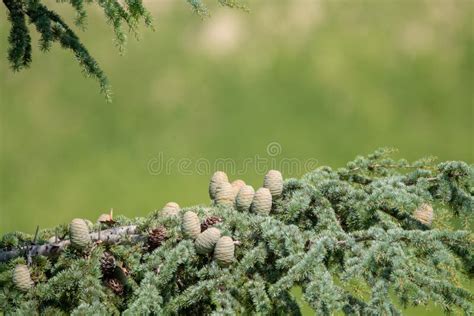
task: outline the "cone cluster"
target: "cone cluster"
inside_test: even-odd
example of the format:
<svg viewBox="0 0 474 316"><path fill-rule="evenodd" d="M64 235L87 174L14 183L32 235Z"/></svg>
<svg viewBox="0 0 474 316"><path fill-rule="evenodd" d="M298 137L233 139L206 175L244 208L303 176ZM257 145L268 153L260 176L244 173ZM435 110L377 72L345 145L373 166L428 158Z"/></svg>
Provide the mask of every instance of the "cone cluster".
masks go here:
<svg viewBox="0 0 474 316"><path fill-rule="evenodd" d="M229 184L228 176L222 171L215 172L211 178L209 189L210 196L216 205L221 205L233 207L240 211L251 211L259 214L266 215L270 213L273 202L280 197L283 191L283 178L281 172L275 170L271 170L264 176L263 186L256 191L252 186L248 185L242 180L238 179Z"/></svg>
<svg viewBox="0 0 474 316"><path fill-rule="evenodd" d="M283 179L281 173L275 170L270 170L264 177L263 186L256 191L242 180L238 179L230 183L227 175L223 171L218 171L213 174L209 186L209 194L215 204L235 208L240 211L249 211L266 215L271 212L273 201L281 196L283 189ZM203 255L213 254L213 258L219 265L224 266L231 264L234 260L235 244L233 239L228 236L222 236L221 231L213 225L223 221L219 216L209 216L202 222L197 214L191 211L187 211L182 216L182 232L185 238L193 239L197 253ZM69 225L70 245L78 250L85 250L91 243L90 230L93 226L91 222L84 219L74 218ZM115 258L110 252L105 251L100 260L101 270L107 286L117 294L123 294L124 286L116 276L117 266ZM27 266L19 264L15 268L13 274L13 282L20 291L28 291L34 284ZM161 226L151 230L148 234L147 239L148 249L152 250L162 245L167 237L166 227ZM430 225L433 218L433 211L430 205L424 204L416 210L414 216L423 223ZM179 205L174 202L168 202L161 210L161 216L179 216L181 211ZM108 214L103 214L98 218L98 223L114 224L112 211Z"/></svg>
<svg viewBox="0 0 474 316"><path fill-rule="evenodd" d="M197 254L206 255L214 252L214 258L217 263L222 266L230 264L234 259L234 242L232 238L228 236L222 237L219 229L215 227L208 227L222 221L222 219L216 216L210 216L200 224L198 215L192 211L188 211L183 215L182 228L184 236L194 240L195 249Z"/></svg>

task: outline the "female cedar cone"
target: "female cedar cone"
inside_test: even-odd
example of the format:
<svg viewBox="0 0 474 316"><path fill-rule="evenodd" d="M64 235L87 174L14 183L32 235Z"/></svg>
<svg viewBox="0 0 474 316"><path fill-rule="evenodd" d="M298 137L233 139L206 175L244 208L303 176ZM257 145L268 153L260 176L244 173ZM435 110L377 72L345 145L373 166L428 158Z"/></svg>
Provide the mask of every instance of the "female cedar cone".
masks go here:
<svg viewBox="0 0 474 316"><path fill-rule="evenodd" d="M209 216L211 217L207 217L201 224L201 231L205 231L207 229L211 226L215 225L217 223L222 222L222 220L220 217L214 216Z"/></svg>
<svg viewBox="0 0 474 316"><path fill-rule="evenodd" d="M98 219L97 222L102 223L108 224L112 224L116 222L113 219L113 209L111 209L109 213L110 214L101 214Z"/></svg>
<svg viewBox="0 0 474 316"><path fill-rule="evenodd" d="M231 183L233 189L234 197L236 197L241 188L245 186L246 184L243 180L239 179L237 179Z"/></svg>
<svg viewBox="0 0 474 316"><path fill-rule="evenodd" d="M111 252L105 251L102 255L101 259L100 260L102 274L105 276L109 276L113 274L115 270L116 266L116 262L114 257Z"/></svg>
<svg viewBox="0 0 474 316"><path fill-rule="evenodd" d="M83 219L75 218L77 219L73 219L71 223L69 228L70 230L70 238L71 244L74 248L79 249L83 249L88 246L91 241L91 239L89 235L89 229L87 224Z"/></svg>
<svg viewBox="0 0 474 316"><path fill-rule="evenodd" d="M18 264L17 266L16 264L13 274L13 282L17 288L21 291L25 292L29 290L34 284L31 278L29 270L27 266L23 264Z"/></svg>
<svg viewBox="0 0 474 316"><path fill-rule="evenodd" d="M283 179L282 175L279 171L275 170L271 170L265 175L264 180L264 182L263 187L267 188L270 190L272 197L276 197L280 196L283 190Z"/></svg>
<svg viewBox="0 0 474 316"><path fill-rule="evenodd" d="M161 213L162 215L166 217L169 216L176 216L179 214L180 208L178 204L174 202L169 202L162 208Z"/></svg>
<svg viewBox="0 0 474 316"><path fill-rule="evenodd" d="M201 231L200 226L200 222L199 218L197 214L191 211L188 211L184 214L183 219L182 226L185 237L194 239L199 235Z"/></svg>
<svg viewBox="0 0 474 316"><path fill-rule="evenodd" d="M244 185L239 191L236 198L236 206L239 211L248 211L254 198L255 192L252 186L248 185Z"/></svg>
<svg viewBox="0 0 474 316"><path fill-rule="evenodd" d="M253 212L265 215L267 215L270 213L272 205L272 197L269 189L267 188L261 188L256 191L251 207L251 208Z"/></svg>
<svg viewBox="0 0 474 316"><path fill-rule="evenodd" d="M215 197L215 201L216 205L218 205L233 206L235 201L234 189L233 188L231 184L227 182L221 182L217 187Z"/></svg>
<svg viewBox="0 0 474 316"><path fill-rule="evenodd" d="M217 261L219 265L224 266L230 264L234 259L234 250L235 248L234 243L231 237L225 236L220 238L217 242L215 246L214 253L214 257L216 261Z"/></svg>
<svg viewBox="0 0 474 316"><path fill-rule="evenodd" d="M211 199L213 200L215 199L216 191L217 187L223 182L228 183L228 178L225 172L221 171L216 171L213 175L210 182L209 189L209 194Z"/></svg>
<svg viewBox="0 0 474 316"><path fill-rule="evenodd" d="M147 238L149 250L153 250L162 245L162 244L165 240L167 235L167 231L165 227L157 227L159 228L154 228L148 235L148 240Z"/></svg>
<svg viewBox="0 0 474 316"><path fill-rule="evenodd" d="M221 235L221 233L219 229L212 227L199 234L195 241L195 245L196 251L199 254L205 254L209 253L213 250L215 245L219 239Z"/></svg>
<svg viewBox="0 0 474 316"><path fill-rule="evenodd" d="M431 205L426 203L424 203L418 207L414 212L414 216L417 220L426 225L431 226L432 222L434 218L434 214L433 209Z"/></svg>
<svg viewBox="0 0 474 316"><path fill-rule="evenodd" d="M115 294L119 295L123 294L124 289L124 285L116 278L110 278L106 280L106 284Z"/></svg>

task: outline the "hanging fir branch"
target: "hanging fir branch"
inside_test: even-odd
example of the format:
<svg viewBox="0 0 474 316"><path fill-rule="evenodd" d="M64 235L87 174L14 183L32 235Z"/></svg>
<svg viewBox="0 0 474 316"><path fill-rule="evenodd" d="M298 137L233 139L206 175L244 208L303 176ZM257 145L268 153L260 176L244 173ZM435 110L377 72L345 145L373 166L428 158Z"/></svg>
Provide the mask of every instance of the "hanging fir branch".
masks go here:
<svg viewBox="0 0 474 316"><path fill-rule="evenodd" d="M4 234L0 242L0 310L7 314L91 314L160 315L255 314L300 315L300 310L290 291L295 286L302 288L303 297L318 315L329 315L340 312L350 315L399 315L405 307L435 303L447 312L459 311L472 315L474 295L460 282L474 276L474 237L471 229L474 209L474 169L466 163L453 161L436 164L431 158L412 163L392 159L388 150L380 150L371 155L357 158L339 170L321 167L307 174L301 179L285 179L282 190L273 190L271 211L267 213L215 201L208 206L198 206L181 209L174 202L175 212L169 213L169 203L160 211L153 212L147 217L131 219L118 216L110 223L113 227L102 230L102 225L74 219L71 224L40 232L32 246L34 237L23 233ZM213 176L211 187L218 191L229 186L228 176ZM271 170L262 185L275 189L275 182L267 180L277 173ZM461 218L466 227L445 219L449 216ZM218 199L220 195L211 190L212 199ZM73 247L69 240L73 240L80 247ZM239 190L249 189L244 184Z"/></svg>
<svg viewBox="0 0 474 316"><path fill-rule="evenodd" d="M90 54L75 32L69 26L60 15L38 0L2 0L8 11L8 16L11 26L10 33L8 39L9 44L8 57L11 67L15 71L19 71L30 66L32 61L31 50L31 39L27 23L34 25L40 35L39 46L42 51L48 51L54 42L59 43L62 48L71 50L79 63L86 76L92 77L98 81L101 93L105 95L107 100L111 101L111 90L107 77L96 61ZM127 36L123 29L126 27L130 33L137 37L139 24L143 22L146 27L153 28L151 15L141 0L62 0L59 2L68 2L74 9L76 13L74 24L84 31L86 27L87 12L84 5L96 3L103 11L107 21L114 30L116 44L122 53ZM200 0L186 0L200 17L209 16L209 11L204 3ZM229 7L234 7L246 10L246 6L237 0L218 0L221 5Z"/></svg>

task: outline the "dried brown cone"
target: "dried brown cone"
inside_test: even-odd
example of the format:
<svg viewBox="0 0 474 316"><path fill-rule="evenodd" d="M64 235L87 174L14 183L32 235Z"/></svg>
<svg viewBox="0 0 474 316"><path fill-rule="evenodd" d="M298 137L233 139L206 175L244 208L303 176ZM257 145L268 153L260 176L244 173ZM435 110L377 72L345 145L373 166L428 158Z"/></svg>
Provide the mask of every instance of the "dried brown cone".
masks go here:
<svg viewBox="0 0 474 316"><path fill-rule="evenodd" d="M116 262L114 257L111 252L105 251L107 252L104 252L100 260L102 274L105 276L109 276L113 274L115 270L116 266Z"/></svg>
<svg viewBox="0 0 474 316"><path fill-rule="evenodd" d="M222 218L215 216L209 216L211 217L207 217L201 224L201 231L204 231L210 227L220 222L222 222Z"/></svg>
<svg viewBox="0 0 474 316"><path fill-rule="evenodd" d="M430 227L432 223L434 218L434 213L433 209L431 205L427 203L423 203L415 210L414 215L415 218L422 223Z"/></svg>
<svg viewBox="0 0 474 316"><path fill-rule="evenodd" d="M110 278L106 280L106 284L114 293L118 295L122 295L124 291L124 287L122 283L116 278Z"/></svg>
<svg viewBox="0 0 474 316"><path fill-rule="evenodd" d="M166 240L167 236L167 231L165 227L161 226L162 227L154 228L148 235L148 247L150 251L151 251L161 246L164 241Z"/></svg>

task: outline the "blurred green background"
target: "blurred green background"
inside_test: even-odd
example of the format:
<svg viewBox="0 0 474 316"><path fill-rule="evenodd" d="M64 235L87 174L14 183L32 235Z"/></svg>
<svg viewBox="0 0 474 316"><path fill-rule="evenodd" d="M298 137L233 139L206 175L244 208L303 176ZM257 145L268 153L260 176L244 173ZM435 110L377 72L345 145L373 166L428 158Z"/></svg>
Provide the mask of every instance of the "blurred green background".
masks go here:
<svg viewBox="0 0 474 316"><path fill-rule="evenodd" d="M113 207L117 215L142 216L172 200L184 206L208 202L207 189L211 170L196 170L197 161L206 161L211 168L219 158L233 159L239 171L228 170L232 178L240 177L255 186L261 185L262 176L253 163L242 171L246 160L257 155L273 162L288 158L297 159L303 168L286 172L286 176L299 176L305 172L304 162L315 158L320 165L341 166L358 154L365 154L381 146L398 147L400 156L411 160L432 154L443 160L474 161L474 88L474 2L470 0L331 1L289 0L251 2L251 14L216 6L211 0L212 18L202 21L193 14L185 1L147 1L155 20L156 31L143 30L140 41L130 38L125 55L121 56L113 43L113 34L97 7L89 6L88 31L78 33L108 75L114 92L113 103L107 104L94 81L83 76L71 53L54 46L50 53L44 54L35 46L32 68L15 74L6 61L8 26L3 6L0 23L0 71L2 75L0 90L0 233L15 230L33 232L36 226L46 227L70 221L74 217L94 218ZM48 1L55 7L73 23L73 12L68 5ZM175 161L167 170L157 173L160 156L163 163ZM189 161L192 165L183 172L177 161ZM267 145L277 142L277 152L269 153Z"/></svg>

